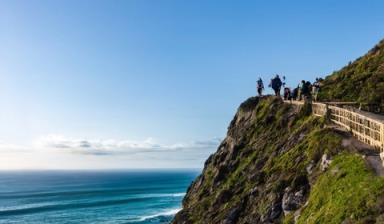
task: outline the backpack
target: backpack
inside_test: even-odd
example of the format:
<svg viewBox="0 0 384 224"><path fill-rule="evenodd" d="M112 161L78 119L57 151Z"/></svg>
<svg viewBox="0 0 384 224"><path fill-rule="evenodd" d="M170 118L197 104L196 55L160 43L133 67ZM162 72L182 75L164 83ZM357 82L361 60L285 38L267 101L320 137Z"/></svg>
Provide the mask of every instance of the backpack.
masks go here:
<svg viewBox="0 0 384 224"><path fill-rule="evenodd" d="M273 79L272 82L272 87L273 89L277 89L281 87L282 83L280 79L280 78L277 77Z"/></svg>

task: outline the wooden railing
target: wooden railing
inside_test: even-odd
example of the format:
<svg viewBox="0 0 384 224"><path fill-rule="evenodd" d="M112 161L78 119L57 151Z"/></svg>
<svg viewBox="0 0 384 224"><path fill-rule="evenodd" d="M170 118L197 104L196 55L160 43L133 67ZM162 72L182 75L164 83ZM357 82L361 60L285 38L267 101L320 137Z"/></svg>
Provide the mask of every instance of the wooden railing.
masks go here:
<svg viewBox="0 0 384 224"><path fill-rule="evenodd" d="M312 111L314 115L321 116L325 116L327 113L328 109L326 104L320 103L312 103Z"/></svg>
<svg viewBox="0 0 384 224"><path fill-rule="evenodd" d="M384 123L364 115L347 109L341 108L334 106L328 106L330 113L330 117L332 121L341 126L351 131L355 137L356 137L361 141L373 146L381 150L379 151L383 152L384 146Z"/></svg>
<svg viewBox="0 0 384 224"><path fill-rule="evenodd" d="M330 120L336 124L348 130L359 140L363 142L372 146L380 152L380 157L384 162L384 119L379 118L379 116L371 113L363 112L349 108L343 108L335 104L329 103L319 103L315 102L317 103L312 103L312 111L314 115L319 116L324 116L328 114L330 116ZM283 102L293 104L301 106L305 103L302 101L285 101Z"/></svg>

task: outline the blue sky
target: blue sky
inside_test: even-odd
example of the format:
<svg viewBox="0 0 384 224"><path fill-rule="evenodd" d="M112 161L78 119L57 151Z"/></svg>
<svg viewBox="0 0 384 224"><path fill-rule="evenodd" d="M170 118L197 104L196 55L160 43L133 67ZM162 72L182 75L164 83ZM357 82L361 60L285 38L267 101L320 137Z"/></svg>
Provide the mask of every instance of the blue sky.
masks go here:
<svg viewBox="0 0 384 224"><path fill-rule="evenodd" d="M207 156L215 150L238 106L243 100L255 94L255 81L260 75L266 83L273 74L285 75L290 86L296 85L300 79L312 80L317 76L324 76L362 55L384 37L384 2L379 0L365 1L213 1L139 0L117 1L72 1L0 0L0 150L3 154L0 169L68 169L168 167L201 167Z"/></svg>

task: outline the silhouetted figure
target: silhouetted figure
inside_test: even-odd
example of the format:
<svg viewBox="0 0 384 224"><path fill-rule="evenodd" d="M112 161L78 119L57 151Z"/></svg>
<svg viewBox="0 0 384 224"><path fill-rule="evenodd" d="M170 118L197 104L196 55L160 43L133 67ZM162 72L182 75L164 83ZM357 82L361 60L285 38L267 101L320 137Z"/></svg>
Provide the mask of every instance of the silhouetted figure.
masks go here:
<svg viewBox="0 0 384 224"><path fill-rule="evenodd" d="M262 96L262 92L264 88L264 86L263 82L261 78L259 78L257 82L257 91L259 96Z"/></svg>
<svg viewBox="0 0 384 224"><path fill-rule="evenodd" d="M290 100L291 98L291 92L290 88L286 87L284 89L284 100Z"/></svg>
<svg viewBox="0 0 384 224"><path fill-rule="evenodd" d="M299 88L297 87L293 89L291 98L294 100L298 100L298 98Z"/></svg>
<svg viewBox="0 0 384 224"><path fill-rule="evenodd" d="M301 101L303 97L302 91L305 84L305 80L302 80L299 84L297 88L298 88L298 96L297 100Z"/></svg>
<svg viewBox="0 0 384 224"><path fill-rule="evenodd" d="M280 96L280 91L282 84L282 82L280 78L279 79L279 75L275 75L277 76L271 80L271 84L270 85L274 91L276 96Z"/></svg>
<svg viewBox="0 0 384 224"><path fill-rule="evenodd" d="M306 99L310 98L311 83L308 80L307 82L303 80L302 79L301 92L301 98L304 100L308 100Z"/></svg>
<svg viewBox="0 0 384 224"><path fill-rule="evenodd" d="M312 88L312 94L314 101L317 101L317 97L320 90L320 82L319 78L316 78L316 81L313 83Z"/></svg>

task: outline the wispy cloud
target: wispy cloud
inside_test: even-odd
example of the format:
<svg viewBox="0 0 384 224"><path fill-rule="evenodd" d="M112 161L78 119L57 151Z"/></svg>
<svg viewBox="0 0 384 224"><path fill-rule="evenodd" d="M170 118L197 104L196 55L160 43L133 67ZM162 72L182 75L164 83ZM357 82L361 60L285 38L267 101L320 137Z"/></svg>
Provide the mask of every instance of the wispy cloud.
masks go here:
<svg viewBox="0 0 384 224"><path fill-rule="evenodd" d="M194 141L185 143L165 144L161 144L150 138L146 139L142 141L122 140L109 139L105 140L97 139L82 139L70 138L59 135L48 135L38 139L35 143L35 148L46 149L54 149L66 152L81 154L98 155L130 154L160 152L174 152L207 150L211 151L218 146L220 139L216 138L200 141Z"/></svg>
<svg viewBox="0 0 384 224"><path fill-rule="evenodd" d="M200 168L208 156L217 148L220 143L220 139L216 138L205 140L185 142L170 144L164 144L150 138L140 141L108 139L89 139L75 138L58 135L47 135L36 139L31 143L23 145L0 141L0 169L87 169L100 169L151 168Z"/></svg>

